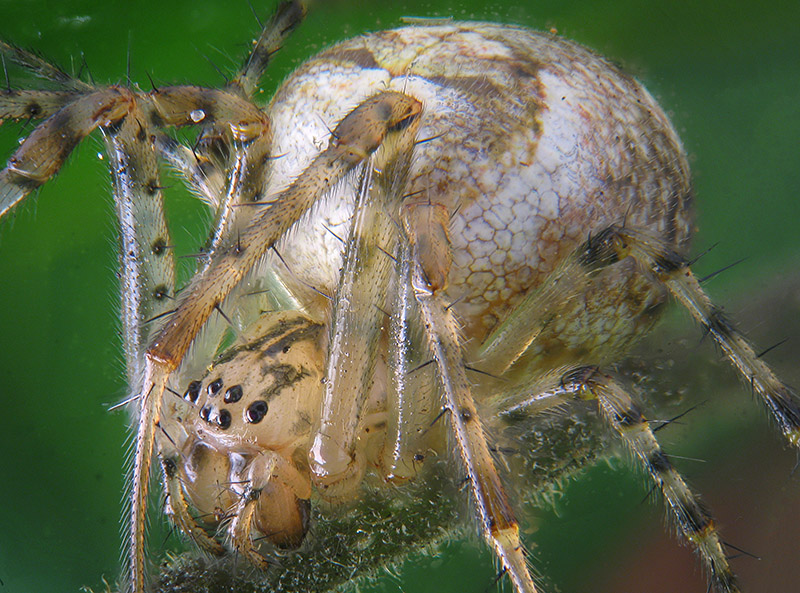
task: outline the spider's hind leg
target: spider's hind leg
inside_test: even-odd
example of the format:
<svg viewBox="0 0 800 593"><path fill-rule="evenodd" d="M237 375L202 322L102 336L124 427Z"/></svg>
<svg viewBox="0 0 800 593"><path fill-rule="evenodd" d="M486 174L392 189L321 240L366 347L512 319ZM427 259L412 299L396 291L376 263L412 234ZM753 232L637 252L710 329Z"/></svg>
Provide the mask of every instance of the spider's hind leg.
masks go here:
<svg viewBox="0 0 800 593"><path fill-rule="evenodd" d="M788 442L795 447L800 447L800 403L790 388L778 378L772 370L758 355L747 340L726 317L721 309L715 305L702 289L699 281L690 270L688 262L662 241L648 234L623 227L612 226L603 232L605 243L609 252L619 259L630 255L672 294L709 333L742 377L760 397L777 423Z"/></svg>
<svg viewBox="0 0 800 593"><path fill-rule="evenodd" d="M548 373L535 383L510 392L505 405L497 412L502 415L520 413L535 414L580 400L596 400L603 418L639 462L660 493L681 536L694 547L708 571L711 585L716 593L735 593L739 591L736 578L730 567L712 517L675 468L659 444L642 411L627 390L612 377L590 365L561 372ZM521 399L517 391L527 391L527 397Z"/></svg>
<svg viewBox="0 0 800 593"><path fill-rule="evenodd" d="M710 582L718 593L737 593L739 589L734 575L729 565L717 531L712 518L675 468L657 441L653 432L639 407L625 389L611 377L601 373L594 368L582 368L572 374L578 384L582 385L583 397L596 398L603 417L619 436L631 452L639 461L662 495L680 533L697 551L709 573Z"/></svg>

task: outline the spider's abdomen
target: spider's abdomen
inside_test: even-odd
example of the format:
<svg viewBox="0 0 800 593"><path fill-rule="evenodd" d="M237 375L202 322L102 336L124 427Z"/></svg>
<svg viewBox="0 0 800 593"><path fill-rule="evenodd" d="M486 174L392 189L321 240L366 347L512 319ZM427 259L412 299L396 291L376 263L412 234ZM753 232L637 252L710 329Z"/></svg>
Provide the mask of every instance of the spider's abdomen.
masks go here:
<svg viewBox="0 0 800 593"><path fill-rule="evenodd" d="M588 236L616 223L650 231L681 251L689 237L691 188L687 162L678 138L662 110L639 83L587 49L551 34L495 24L456 24L417 26L376 33L339 43L303 65L278 92L271 106L277 158L272 175L273 187L280 188L295 178L328 141L331 129L361 100L390 88L418 98L425 106L406 196L444 205L451 214L450 237L454 261L449 273L448 296L455 302L467 336L482 339L529 289L536 286ZM543 348L594 351L612 335L621 343L638 334L662 296L625 264L597 278L584 296L586 302L565 314L572 326L561 326L552 338L539 340ZM281 249L293 272L309 284L333 292L341 264L341 236L347 236L355 192L355 178L332 193Z"/></svg>

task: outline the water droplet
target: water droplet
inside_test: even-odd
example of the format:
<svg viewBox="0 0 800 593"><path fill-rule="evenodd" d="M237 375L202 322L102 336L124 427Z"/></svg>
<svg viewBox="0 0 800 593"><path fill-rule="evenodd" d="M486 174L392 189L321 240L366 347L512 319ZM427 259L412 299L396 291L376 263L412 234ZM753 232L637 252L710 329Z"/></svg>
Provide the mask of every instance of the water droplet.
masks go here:
<svg viewBox="0 0 800 593"><path fill-rule="evenodd" d="M197 109L190 112L190 117L192 121L196 123L200 122L204 119L206 115L203 109Z"/></svg>
<svg viewBox="0 0 800 593"><path fill-rule="evenodd" d="M97 154L97 158L100 160L104 160L104 156L102 152L98 152Z"/></svg>

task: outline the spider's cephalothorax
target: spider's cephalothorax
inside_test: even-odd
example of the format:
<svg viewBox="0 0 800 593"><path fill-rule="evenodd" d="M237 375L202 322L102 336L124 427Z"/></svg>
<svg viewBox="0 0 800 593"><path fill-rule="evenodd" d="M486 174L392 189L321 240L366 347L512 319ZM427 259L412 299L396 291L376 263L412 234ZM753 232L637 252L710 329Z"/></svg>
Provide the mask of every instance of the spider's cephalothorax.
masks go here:
<svg viewBox="0 0 800 593"><path fill-rule="evenodd" d="M718 592L738 591L712 520L671 464L627 390L605 371L649 328L669 294L689 309L759 394L792 444L800 439L800 412L795 398L707 298L683 259L691 227L691 185L684 151L666 116L641 85L592 52L552 34L488 23L425 22L344 41L307 61L284 83L266 109L250 99L269 58L304 15L301 2L282 2L240 72L222 90L178 85L145 92L117 86L95 87L67 75L33 55L2 43L3 55L60 85L57 91L8 90L0 92L0 119L44 118L0 171L0 216L55 174L76 144L97 127L105 137L120 224L124 322L128 368L137 420L129 534L131 587L137 593L144 591L144 518L153 452L160 458L169 514L180 529L205 550L222 554L226 545L257 566L272 571L269 548L296 548L309 530L309 509L317 496L332 503L355 498L366 473L400 485L422 472L431 454L446 455L449 443L458 462L453 478L468 488L481 531L518 593L536 592L510 500L495 462L493 430L511 413L533 414L580 399L595 400L606 423L638 458L665 500L681 534L696 548ZM157 160L171 163L215 213L216 223L199 271L177 298ZM190 148L164 133L170 126L199 126L198 141Z"/></svg>

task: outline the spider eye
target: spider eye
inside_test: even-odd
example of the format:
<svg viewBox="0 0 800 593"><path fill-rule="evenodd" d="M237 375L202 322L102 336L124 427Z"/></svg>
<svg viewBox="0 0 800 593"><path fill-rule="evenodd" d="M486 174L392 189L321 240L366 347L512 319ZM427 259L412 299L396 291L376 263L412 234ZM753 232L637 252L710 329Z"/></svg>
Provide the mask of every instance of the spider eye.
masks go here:
<svg viewBox="0 0 800 593"><path fill-rule="evenodd" d="M262 400L259 400L252 403L247 409L245 413L245 418L248 423L255 424L262 420L268 411L268 406L266 402Z"/></svg>
<svg viewBox="0 0 800 593"><path fill-rule="evenodd" d="M212 382L208 384L207 391L209 396L214 396L219 392L223 385L222 378L218 378Z"/></svg>
<svg viewBox="0 0 800 593"><path fill-rule="evenodd" d="M198 399L201 387L201 381L192 381L188 386L184 394L184 399L192 403L196 403Z"/></svg>
<svg viewBox="0 0 800 593"><path fill-rule="evenodd" d="M200 410L199 414L200 418L209 423L209 419L211 414L212 408L210 405L206 405Z"/></svg>
<svg viewBox="0 0 800 593"><path fill-rule="evenodd" d="M216 420L217 425L223 430L229 428L231 425L231 420L232 420L230 412L226 409L221 409L218 414Z"/></svg>
<svg viewBox="0 0 800 593"><path fill-rule="evenodd" d="M234 385L226 390L223 399L225 403L236 403L242 398L243 394L243 390L241 385Z"/></svg>

